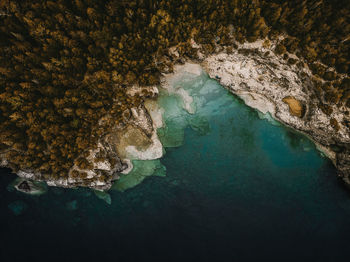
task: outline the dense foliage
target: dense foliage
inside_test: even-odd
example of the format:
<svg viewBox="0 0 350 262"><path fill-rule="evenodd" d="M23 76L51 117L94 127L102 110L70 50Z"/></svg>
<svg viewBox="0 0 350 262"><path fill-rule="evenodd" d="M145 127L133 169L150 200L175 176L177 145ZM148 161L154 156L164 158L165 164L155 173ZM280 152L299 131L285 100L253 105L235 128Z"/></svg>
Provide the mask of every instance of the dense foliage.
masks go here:
<svg viewBox="0 0 350 262"><path fill-rule="evenodd" d="M77 156L89 148L94 147L98 139L112 126L123 122L122 113L129 108L141 104L144 97L128 97L124 88L130 84L157 85L161 71L172 69L172 62L168 55L168 47L177 46L181 57L196 59L196 51L190 45L191 38L201 45L206 54L214 52L216 45L235 47L234 42L254 41L268 36L272 39L284 31L289 35L276 47L276 53L281 54L287 51L305 57L314 73L327 80L327 85L321 84L314 87L326 91L326 101L335 104L341 101L350 104L349 95L350 91L349 80L337 81L337 75L314 61L318 60L342 73L348 73L350 68L349 55L350 37L350 1L346 0L190 0L113 0L109 1L95 0L68 0L48 1L40 0L4 1L0 5L0 150L9 161L12 168L37 170L49 177L65 177ZM108 113L114 117L102 125L97 124L98 120ZM330 110L326 104L321 104L323 110Z"/></svg>

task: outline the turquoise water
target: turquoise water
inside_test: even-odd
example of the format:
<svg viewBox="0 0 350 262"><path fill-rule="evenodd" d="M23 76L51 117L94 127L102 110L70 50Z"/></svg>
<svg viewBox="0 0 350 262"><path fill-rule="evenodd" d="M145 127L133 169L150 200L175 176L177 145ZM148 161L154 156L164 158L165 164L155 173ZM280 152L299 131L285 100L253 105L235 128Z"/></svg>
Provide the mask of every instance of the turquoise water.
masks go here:
<svg viewBox="0 0 350 262"><path fill-rule="evenodd" d="M350 243L350 196L336 180L336 171L329 161L319 153L308 139L285 127L271 124L255 111L247 107L215 82L202 75L198 77L188 75L180 78L175 84L189 91L194 98L195 114L189 114L183 107L183 101L176 95L162 94L159 103L167 109L164 116L167 126L157 131L162 141L167 147L165 156L159 160L137 163L136 175L148 174L141 178L142 183L123 192L110 190L111 205L95 196L92 191L85 189L70 190L51 187L47 194L37 197L24 195L19 192L8 192L5 187L13 177L1 175L1 227L2 232L1 261L15 261L34 258L38 260L50 257L61 259L70 258L76 260L106 259L116 261L253 261L264 259L275 261L348 261L348 250ZM153 169L158 176L149 176Z"/></svg>

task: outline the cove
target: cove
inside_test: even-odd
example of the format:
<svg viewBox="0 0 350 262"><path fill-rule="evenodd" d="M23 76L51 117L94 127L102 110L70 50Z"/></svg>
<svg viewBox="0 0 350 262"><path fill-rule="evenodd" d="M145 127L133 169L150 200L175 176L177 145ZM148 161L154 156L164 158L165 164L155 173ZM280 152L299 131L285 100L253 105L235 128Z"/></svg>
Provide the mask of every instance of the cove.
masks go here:
<svg viewBox="0 0 350 262"><path fill-rule="evenodd" d="M268 116L257 113L205 74L196 75L186 74L174 79L171 83L174 92L163 91L158 104L165 109L163 115L166 125L158 131L158 135L165 148L166 153L162 159L136 163L134 184L141 183L122 192L115 190L109 191L112 201L110 205L98 198L88 189L72 189L50 188L47 194L35 197L7 191L6 186L12 179L5 169L1 169L1 228L2 236L1 255L2 261L15 261L34 258L43 260L49 258L64 259L68 257L75 260L108 259L114 261L161 261L254 261L262 259L290 261L347 261L350 241L350 195L341 188L336 179L336 171L328 159L324 158L307 138L275 122ZM182 88L194 99L191 103L184 98Z"/></svg>

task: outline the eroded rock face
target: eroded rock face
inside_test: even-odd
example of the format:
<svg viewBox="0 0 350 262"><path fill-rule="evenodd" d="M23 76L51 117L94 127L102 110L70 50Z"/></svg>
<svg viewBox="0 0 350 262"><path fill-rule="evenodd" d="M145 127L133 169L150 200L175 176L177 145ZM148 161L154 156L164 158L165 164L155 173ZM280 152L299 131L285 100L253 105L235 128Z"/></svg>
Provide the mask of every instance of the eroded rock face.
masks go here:
<svg viewBox="0 0 350 262"><path fill-rule="evenodd" d="M302 118L304 114L304 106L301 101L298 100L291 96L287 96L282 99L283 103L284 101L287 105L288 103L290 113L291 115L296 116L300 118Z"/></svg>

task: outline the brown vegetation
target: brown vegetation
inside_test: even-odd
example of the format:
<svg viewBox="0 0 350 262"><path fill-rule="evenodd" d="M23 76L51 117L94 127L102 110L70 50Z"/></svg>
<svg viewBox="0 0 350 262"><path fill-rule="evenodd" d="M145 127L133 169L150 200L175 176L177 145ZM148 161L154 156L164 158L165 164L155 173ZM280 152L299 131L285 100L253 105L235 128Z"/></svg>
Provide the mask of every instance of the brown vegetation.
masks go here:
<svg viewBox="0 0 350 262"><path fill-rule="evenodd" d="M289 106L289 110L291 115L296 116L300 118L302 118L304 114L304 105L298 100L291 96L286 96L281 100Z"/></svg>
<svg viewBox="0 0 350 262"><path fill-rule="evenodd" d="M287 1L271 0L203 0L165 0L161 1L147 0L111 0L107 1L93 0L59 0L55 1L33 0L16 1L9 0L0 2L0 152L4 152L13 169L29 169L38 170L47 177L65 177L77 156L96 145L97 139L116 123L124 122L126 110L143 102L143 96L128 97L124 86L133 84L150 85L158 84L160 73L172 67L168 49L172 46L177 46L180 57L196 58L196 50L191 47L189 40L193 39L203 46L203 51L207 54L214 52L216 44L235 48L234 42L254 41L267 36L272 39L284 31L289 35L275 49L280 55L287 51L304 57L310 65L314 64L313 71L333 87L326 92L325 99L328 104L344 103L350 105L350 89L348 79L337 84L337 73L317 65L316 61L320 61L327 66L334 66L339 73L349 73L350 66L349 62L350 28L349 20L350 2L345 0L291 0ZM97 121L108 113L113 116L113 121L106 121L103 126L98 126ZM79 166L88 167L83 160L79 161ZM295 63L294 59L289 59L289 63ZM87 176L74 173L73 176ZM329 111L325 105L324 110Z"/></svg>

